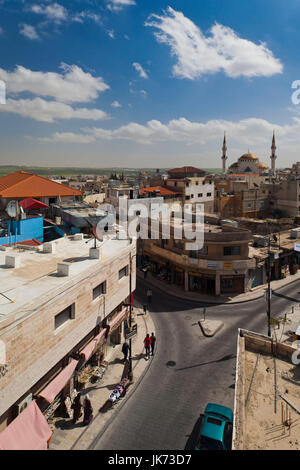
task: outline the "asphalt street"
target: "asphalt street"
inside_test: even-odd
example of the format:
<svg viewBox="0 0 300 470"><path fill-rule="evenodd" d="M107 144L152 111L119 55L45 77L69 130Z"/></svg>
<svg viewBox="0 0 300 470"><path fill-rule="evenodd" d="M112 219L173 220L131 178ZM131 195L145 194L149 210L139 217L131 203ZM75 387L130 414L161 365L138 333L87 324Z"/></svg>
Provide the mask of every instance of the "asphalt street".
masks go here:
<svg viewBox="0 0 300 470"><path fill-rule="evenodd" d="M157 339L157 349L147 373L134 393L126 402L110 426L97 442L96 450L180 450L193 448L199 424L199 417L208 402L215 402L233 408L235 375L237 332L239 327L267 334L267 325L266 304L263 298L241 304L221 305L206 305L206 318L221 320L225 326L212 338L203 337L198 322L203 316L203 304L177 299L152 288L153 294L150 310L155 326L155 332ZM295 282L272 294L272 316L280 316L293 305L300 302L300 282ZM146 303L147 284L139 279L135 296L141 303Z"/></svg>

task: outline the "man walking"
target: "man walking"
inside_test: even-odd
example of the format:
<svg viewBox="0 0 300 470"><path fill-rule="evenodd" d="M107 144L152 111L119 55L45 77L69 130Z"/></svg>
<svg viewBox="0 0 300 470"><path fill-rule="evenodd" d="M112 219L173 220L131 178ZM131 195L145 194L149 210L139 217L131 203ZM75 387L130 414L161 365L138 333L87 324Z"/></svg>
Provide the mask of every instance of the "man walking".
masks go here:
<svg viewBox="0 0 300 470"><path fill-rule="evenodd" d="M155 346L156 340L156 338L153 332L151 335L151 354L153 357L154 353Z"/></svg>
<svg viewBox="0 0 300 470"><path fill-rule="evenodd" d="M149 334L147 334L144 340L145 351L145 355L147 359L149 359L150 353L151 338L150 338Z"/></svg>
<svg viewBox="0 0 300 470"><path fill-rule="evenodd" d="M122 352L124 356L124 362L126 362L128 354L129 348L129 346L127 342L125 342L122 347Z"/></svg>

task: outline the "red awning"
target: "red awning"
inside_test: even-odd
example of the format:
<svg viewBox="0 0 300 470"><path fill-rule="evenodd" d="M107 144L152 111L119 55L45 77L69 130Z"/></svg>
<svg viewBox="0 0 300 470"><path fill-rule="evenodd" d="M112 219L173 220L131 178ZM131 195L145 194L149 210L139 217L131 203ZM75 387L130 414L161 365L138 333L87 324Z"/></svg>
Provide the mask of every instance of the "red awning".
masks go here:
<svg viewBox="0 0 300 470"><path fill-rule="evenodd" d="M111 328L121 320L125 315L127 310L126 307L121 311L121 312L116 315L116 317L114 317L112 321L109 323L110 327Z"/></svg>
<svg viewBox="0 0 300 470"><path fill-rule="evenodd" d="M52 432L46 420L35 401L33 401L28 406L5 430L0 433L0 450L47 450L47 443L52 436Z"/></svg>
<svg viewBox="0 0 300 470"><path fill-rule="evenodd" d="M19 202L19 204L22 208L23 209L37 209L48 208L50 207L46 204L41 202L41 201L31 198L27 198Z"/></svg>
<svg viewBox="0 0 300 470"><path fill-rule="evenodd" d="M47 402L52 403L55 398L60 392L64 387L70 379L78 363L76 360L72 360L69 365L62 370L50 383L46 388L39 393L39 396L43 397Z"/></svg>
<svg viewBox="0 0 300 470"><path fill-rule="evenodd" d="M86 362L91 356L93 352L101 338L105 335L105 331L107 331L104 329L80 352L81 355L82 353L85 357Z"/></svg>

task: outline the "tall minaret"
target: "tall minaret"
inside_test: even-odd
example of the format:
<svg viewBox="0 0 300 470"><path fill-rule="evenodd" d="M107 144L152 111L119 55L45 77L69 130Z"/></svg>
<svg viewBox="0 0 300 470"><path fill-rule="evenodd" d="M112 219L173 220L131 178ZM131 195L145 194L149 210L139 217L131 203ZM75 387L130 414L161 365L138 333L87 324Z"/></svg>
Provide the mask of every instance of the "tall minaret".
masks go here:
<svg viewBox="0 0 300 470"><path fill-rule="evenodd" d="M273 130L272 146L271 147L271 167L273 175L275 175L275 161L277 157L275 152L276 152L275 135Z"/></svg>
<svg viewBox="0 0 300 470"><path fill-rule="evenodd" d="M226 135L224 131L224 137L222 151L222 171L224 175L226 172L226 161L228 157L227 156L227 150L226 139Z"/></svg>

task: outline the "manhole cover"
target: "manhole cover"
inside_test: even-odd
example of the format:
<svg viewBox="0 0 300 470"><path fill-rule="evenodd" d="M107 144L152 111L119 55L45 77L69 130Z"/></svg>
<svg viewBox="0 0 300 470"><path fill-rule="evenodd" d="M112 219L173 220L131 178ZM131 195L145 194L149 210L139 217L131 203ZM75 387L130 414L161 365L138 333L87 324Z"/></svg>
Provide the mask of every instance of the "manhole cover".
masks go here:
<svg viewBox="0 0 300 470"><path fill-rule="evenodd" d="M176 364L177 363L173 361L169 361L165 364L169 367L174 367Z"/></svg>

